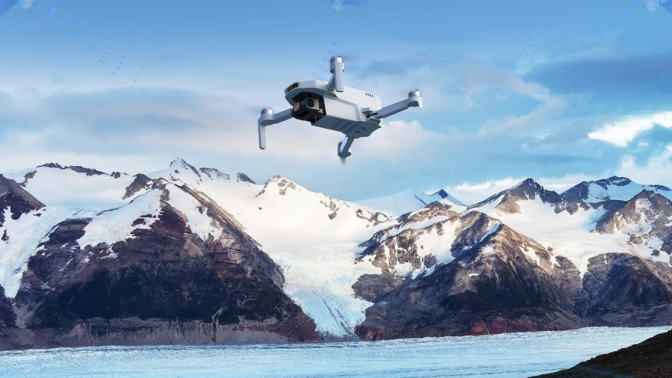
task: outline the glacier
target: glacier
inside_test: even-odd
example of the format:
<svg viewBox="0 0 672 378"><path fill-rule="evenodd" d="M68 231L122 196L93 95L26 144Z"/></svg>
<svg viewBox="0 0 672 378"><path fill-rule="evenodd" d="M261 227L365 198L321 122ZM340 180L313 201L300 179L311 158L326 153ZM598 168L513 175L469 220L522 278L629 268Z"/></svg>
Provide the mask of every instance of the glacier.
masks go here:
<svg viewBox="0 0 672 378"><path fill-rule="evenodd" d="M0 353L0 377L45 378L75 377L98 378L118 378L293 377L487 377L510 378L527 377L568 368L584 360L631 345L668 330L672 327L648 328L587 328L570 331L505 334L490 336L476 336L410 339L376 342L340 342L273 345L162 346L65 348L43 350L13 351Z"/></svg>

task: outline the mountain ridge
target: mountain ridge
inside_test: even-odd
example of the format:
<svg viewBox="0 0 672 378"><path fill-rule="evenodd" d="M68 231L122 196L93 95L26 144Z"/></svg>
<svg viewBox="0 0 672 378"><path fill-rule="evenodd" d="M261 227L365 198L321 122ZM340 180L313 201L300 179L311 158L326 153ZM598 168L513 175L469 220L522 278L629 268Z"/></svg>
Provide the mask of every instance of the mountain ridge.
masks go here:
<svg viewBox="0 0 672 378"><path fill-rule="evenodd" d="M124 261L164 250L184 251L183 266L190 267L184 280L211 269L205 256L212 256L222 219L249 243L245 253L266 255L275 268L247 267L246 272L264 272L252 281L280 272L284 279L274 283L285 309L299 308L307 317L291 317L305 339L314 339L311 332L318 331L323 339L370 339L565 329L591 325L664 325L672 300L672 275L669 225L672 221L666 188L657 184L643 186L618 177L577 184L560 195L529 178L470 207L452 201L445 190L429 195L405 191L403 199L410 199L411 211L399 214L314 192L279 174L258 185L243 173L229 174L214 168L197 168L178 157L163 171L125 175L92 174L86 170L42 166L10 175L14 185L44 204L0 226L0 236L9 230L9 241L0 239L0 287L4 286L7 303L20 307L23 314L71 313L71 309L60 307L44 312L29 304L54 300L38 288L46 285L65 293L71 283L50 279L28 283L54 269L80 269L87 264L110 270L106 276L96 276L95 270L81 276L87 280L103 279L111 285L127 282L117 275L130 269ZM120 326L120 321L145 329L172 329L163 322L139 323L132 313L104 312L103 319L117 313L130 318L108 319L108 327L96 320L96 330L119 330L123 339L92 338L103 344L122 341L134 333ZM250 327L240 341L297 341L285 328L249 322ZM41 332L24 329L32 320L22 315L16 325L0 332L31 332L46 343L78 343L83 341L54 339ZM215 324L212 317L187 326L194 342L208 342L200 329ZM160 259L147 255L140 268L144 271L165 265ZM173 241L150 253L146 246L157 237ZM516 290L522 297L510 297L513 308L496 301L484 307L489 298L507 298ZM266 313L263 301L254 303L245 317ZM431 317L419 318L408 314L424 313L418 302L435 309ZM152 343L171 343L175 341L162 332ZM217 333L216 341L232 340L232 332ZM251 288L244 293L252 300L262 293ZM238 265L237 251L228 251L230 261ZM203 297L207 302L220 300L215 289L212 296ZM89 320L75 317L75 328ZM619 200L636 189L642 189L626 200ZM162 270L167 277L175 272ZM399 300L410 296L418 300Z"/></svg>

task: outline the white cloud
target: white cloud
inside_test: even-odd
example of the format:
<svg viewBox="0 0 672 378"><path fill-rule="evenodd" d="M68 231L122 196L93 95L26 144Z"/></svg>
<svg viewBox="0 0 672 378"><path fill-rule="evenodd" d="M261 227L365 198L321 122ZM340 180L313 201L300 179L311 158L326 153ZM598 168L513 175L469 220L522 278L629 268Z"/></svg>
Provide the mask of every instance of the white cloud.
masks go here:
<svg viewBox="0 0 672 378"><path fill-rule="evenodd" d="M635 117L629 117L623 120L606 125L588 134L588 138L613 144L620 147L625 147L641 133L652 128L657 125L667 128L672 128L672 112L664 112L651 115Z"/></svg>
<svg viewBox="0 0 672 378"><path fill-rule="evenodd" d="M644 184L655 184L659 185L672 186L672 144L669 144L660 154L649 159L644 166L637 165L634 157L628 155L623 158L617 173L620 176L628 177L634 181Z"/></svg>

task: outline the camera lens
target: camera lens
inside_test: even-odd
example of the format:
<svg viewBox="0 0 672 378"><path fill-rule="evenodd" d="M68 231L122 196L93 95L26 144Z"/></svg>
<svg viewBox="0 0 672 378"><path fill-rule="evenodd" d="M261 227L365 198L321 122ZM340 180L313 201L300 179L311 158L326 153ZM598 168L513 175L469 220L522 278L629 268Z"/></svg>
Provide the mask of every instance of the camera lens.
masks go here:
<svg viewBox="0 0 672 378"><path fill-rule="evenodd" d="M309 107L314 107L315 103L315 101L311 98L309 98L305 100L305 104Z"/></svg>

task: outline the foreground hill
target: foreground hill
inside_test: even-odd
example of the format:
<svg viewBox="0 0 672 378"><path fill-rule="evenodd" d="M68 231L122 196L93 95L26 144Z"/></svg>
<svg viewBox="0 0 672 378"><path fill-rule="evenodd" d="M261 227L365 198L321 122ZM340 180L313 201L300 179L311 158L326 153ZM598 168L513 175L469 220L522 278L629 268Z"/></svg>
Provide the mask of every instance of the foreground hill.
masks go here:
<svg viewBox="0 0 672 378"><path fill-rule="evenodd" d="M616 377L661 378L672 377L672 330L668 332L655 336L641 343L611 353L598 356L569 369L560 372L539 376L537 378L591 378Z"/></svg>

